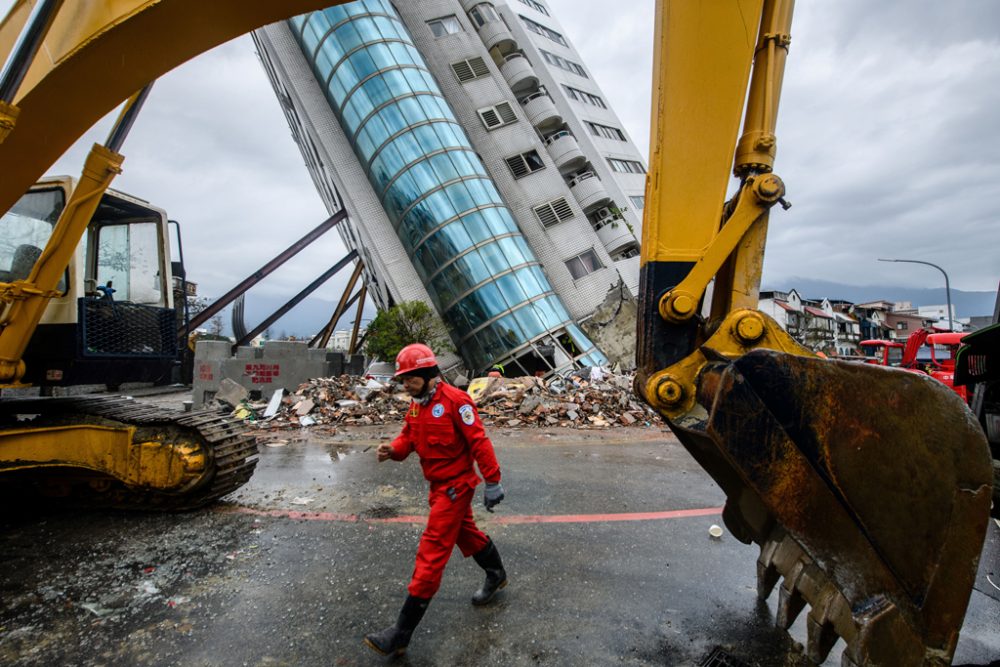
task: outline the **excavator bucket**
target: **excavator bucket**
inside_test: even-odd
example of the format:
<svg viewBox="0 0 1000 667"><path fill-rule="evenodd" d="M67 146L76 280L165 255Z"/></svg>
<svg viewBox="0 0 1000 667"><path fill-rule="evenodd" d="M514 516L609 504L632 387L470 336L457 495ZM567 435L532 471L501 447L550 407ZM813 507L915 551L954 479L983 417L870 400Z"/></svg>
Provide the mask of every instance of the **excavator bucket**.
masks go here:
<svg viewBox="0 0 1000 667"><path fill-rule="evenodd" d="M723 519L736 538L759 544L758 595L765 600L780 581L777 623L787 629L808 603L807 653L815 662L823 662L839 638L845 639L844 665L950 665L966 610L988 522L992 483L991 458L980 426L953 391L929 377L895 369L814 358L762 349L729 359L703 348L707 358L698 383L697 405L669 423L682 442L725 491L728 498Z"/></svg>

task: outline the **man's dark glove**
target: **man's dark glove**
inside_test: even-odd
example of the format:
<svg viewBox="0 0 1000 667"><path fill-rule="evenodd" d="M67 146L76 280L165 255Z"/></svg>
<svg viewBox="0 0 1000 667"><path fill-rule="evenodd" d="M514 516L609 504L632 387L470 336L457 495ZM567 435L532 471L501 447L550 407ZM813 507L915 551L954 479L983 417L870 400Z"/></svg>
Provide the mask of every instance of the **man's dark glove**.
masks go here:
<svg viewBox="0 0 1000 667"><path fill-rule="evenodd" d="M492 513L493 509L492 508L498 504L504 499L505 495L502 485L499 483L486 483L484 494L484 504L487 511Z"/></svg>

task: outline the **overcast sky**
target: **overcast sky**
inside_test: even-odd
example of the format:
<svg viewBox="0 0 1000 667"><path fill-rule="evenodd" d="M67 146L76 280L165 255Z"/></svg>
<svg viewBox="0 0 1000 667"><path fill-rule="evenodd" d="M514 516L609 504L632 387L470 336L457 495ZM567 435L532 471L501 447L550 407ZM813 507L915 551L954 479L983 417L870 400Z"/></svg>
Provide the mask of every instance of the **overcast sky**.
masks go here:
<svg viewBox="0 0 1000 667"><path fill-rule="evenodd" d="M798 3L780 113L776 170L784 179L794 208L772 213L764 280L769 287L794 287L795 276L863 285L941 287L941 275L929 267L875 262L878 256L932 261L947 269L954 289L996 290L1000 265L1000 2L965 0L943 3L933 0L812 0ZM204 295L219 296L327 217L248 37L242 37L176 69L158 81L123 150L127 159L114 187L156 203L182 223L187 270ZM547 0L643 155L648 155L653 0ZM333 231L254 289L266 294L290 297L345 253ZM51 173L77 173L86 147L105 138L110 122L106 119L55 165ZM317 294L335 301L347 277L346 270ZM0 0L0 10L5 14L12 1Z"/></svg>

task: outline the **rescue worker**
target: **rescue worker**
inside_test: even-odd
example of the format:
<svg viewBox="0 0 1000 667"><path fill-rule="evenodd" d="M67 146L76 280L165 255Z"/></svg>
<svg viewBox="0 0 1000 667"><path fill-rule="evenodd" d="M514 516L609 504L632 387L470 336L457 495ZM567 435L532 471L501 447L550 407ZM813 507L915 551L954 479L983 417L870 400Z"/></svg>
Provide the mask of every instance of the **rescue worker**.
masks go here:
<svg viewBox="0 0 1000 667"><path fill-rule="evenodd" d="M487 374L487 377L504 377L505 368L499 363L492 366L490 370Z"/></svg>
<svg viewBox="0 0 1000 667"><path fill-rule="evenodd" d="M467 393L444 382L432 350L424 344L416 343L404 347L397 356L395 377L401 379L405 390L412 398L400 435L390 443L382 443L377 449L377 461L402 460L416 450L425 478L430 482L429 495L430 514L418 547L413 575L408 587L408 594L395 624L365 637L365 645L384 655L402 655L415 628L422 618L431 599L439 588L444 570L456 543L464 557L472 556L486 574L484 585L472 596L472 604L479 606L489 603L507 583L507 576L499 553L491 539L475 525L471 505L476 486L481 482L473 467L474 460L485 480L484 505L489 512L504 498L499 465L472 400Z"/></svg>

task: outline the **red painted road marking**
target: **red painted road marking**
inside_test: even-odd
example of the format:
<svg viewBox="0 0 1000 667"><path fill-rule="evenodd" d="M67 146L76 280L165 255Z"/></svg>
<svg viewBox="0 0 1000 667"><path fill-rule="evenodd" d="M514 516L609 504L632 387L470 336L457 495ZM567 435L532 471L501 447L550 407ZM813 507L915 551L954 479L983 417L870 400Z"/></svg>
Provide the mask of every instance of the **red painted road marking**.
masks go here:
<svg viewBox="0 0 1000 667"><path fill-rule="evenodd" d="M499 515L489 518L485 522L503 525L554 523L590 523L661 520L718 515L722 513L723 507L706 508L652 512L603 514L553 515ZM324 512L307 512L291 510L262 510L244 507L234 507L221 510L236 513L311 521L345 522L425 524L428 518L424 515L408 515L382 518L374 517L364 517L354 514L348 514Z"/></svg>

